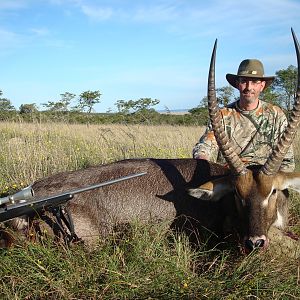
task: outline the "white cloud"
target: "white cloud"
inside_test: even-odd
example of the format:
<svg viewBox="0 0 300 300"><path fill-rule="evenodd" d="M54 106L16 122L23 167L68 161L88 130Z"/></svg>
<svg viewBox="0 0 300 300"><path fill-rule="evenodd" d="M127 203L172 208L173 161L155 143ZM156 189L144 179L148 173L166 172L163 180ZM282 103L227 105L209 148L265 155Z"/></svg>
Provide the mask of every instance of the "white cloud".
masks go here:
<svg viewBox="0 0 300 300"><path fill-rule="evenodd" d="M100 21L110 19L113 15L113 9L108 7L100 7L85 5L81 5L81 9L84 14L88 17L94 20Z"/></svg>
<svg viewBox="0 0 300 300"><path fill-rule="evenodd" d="M48 36L50 32L49 31L47 28L31 28L30 31L36 36Z"/></svg>
<svg viewBox="0 0 300 300"><path fill-rule="evenodd" d="M285 24L288 26L298 23L298 13L300 10L300 2L295 0L265 0L255 1L245 5L240 5L240 1L236 0L214 0L208 1L158 0L146 1L112 0L108 1L84 0L48 0L50 3L60 5L65 9L75 8L80 10L84 15L93 20L103 21L108 20L142 23L154 23L152 24L166 23L166 29L170 32L198 36L200 32L203 36L206 32L217 33L224 35L229 32L240 34L244 31L245 35L255 31L259 28L270 28Z"/></svg>
<svg viewBox="0 0 300 300"><path fill-rule="evenodd" d="M23 36L22 36L11 31L10 31L3 29L0 28L0 38L1 42L0 45L0 49L5 50L16 48L17 48L23 45L25 41Z"/></svg>
<svg viewBox="0 0 300 300"><path fill-rule="evenodd" d="M0 3L0 9L3 10L18 9L26 7L28 1L24 0L1 0Z"/></svg>
<svg viewBox="0 0 300 300"><path fill-rule="evenodd" d="M151 5L143 6L139 6L133 10L132 14L132 18L134 21L141 22L149 22L153 23L169 21L175 20L179 17L180 13L175 5L163 4L153 5L149 4Z"/></svg>

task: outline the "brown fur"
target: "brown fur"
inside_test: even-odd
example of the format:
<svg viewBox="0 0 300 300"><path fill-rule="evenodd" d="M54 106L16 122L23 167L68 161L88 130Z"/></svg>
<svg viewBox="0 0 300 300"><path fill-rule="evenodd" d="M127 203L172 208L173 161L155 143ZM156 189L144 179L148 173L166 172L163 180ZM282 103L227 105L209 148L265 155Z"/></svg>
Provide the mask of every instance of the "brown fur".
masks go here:
<svg viewBox="0 0 300 300"><path fill-rule="evenodd" d="M230 171L225 167L204 160L184 159L130 159L106 165L96 166L81 170L57 174L36 182L32 185L36 195L41 197L60 193L117 178L127 175L147 171L146 175L94 190L76 195L69 205L74 217L75 228L79 237L91 239L109 234L115 226L125 224L136 219L146 222L150 221L169 220L173 227L183 228L188 231L201 228L205 228L221 236L226 226L226 233L238 231L242 237L246 234L257 235L266 234L277 215L274 207L268 216L261 208L260 204L261 200L258 194L260 187L257 176L242 179L242 177L237 177L237 182L233 183L240 187L238 193L250 201L246 209L242 207L238 201L234 202L233 194L229 193L218 202L208 201L203 201L189 195L188 189L196 188L209 181L229 175ZM286 207L286 195L280 194L278 205L275 200L275 207Z"/></svg>
<svg viewBox="0 0 300 300"><path fill-rule="evenodd" d="M74 216L75 229L80 237L85 236L91 227L88 223L98 230L98 235L103 236L111 232L114 226L127 223L137 219L143 221L150 221L169 220L175 226L180 226L186 216L211 230L219 231L223 217L220 203L210 203L196 199L188 194L187 187L195 187L211 179L229 174L229 170L219 165L202 160L186 159L132 159L117 162L110 164L91 167L81 170L57 174L36 182L32 186L37 197L42 197L72 190L128 175L147 171L147 175L131 179L91 191L75 195L74 199L69 203L70 209ZM94 228L90 235L95 235Z"/></svg>
<svg viewBox="0 0 300 300"><path fill-rule="evenodd" d="M236 185L239 196L245 200L244 207L241 208L249 223L246 227L245 234L246 238L265 235L267 238L268 232L272 224L276 221L278 211L282 219L282 230L287 225L288 213L288 190L282 190L273 189L273 182L274 176L269 176L265 175L253 168L252 171L247 173L245 176L239 176Z"/></svg>

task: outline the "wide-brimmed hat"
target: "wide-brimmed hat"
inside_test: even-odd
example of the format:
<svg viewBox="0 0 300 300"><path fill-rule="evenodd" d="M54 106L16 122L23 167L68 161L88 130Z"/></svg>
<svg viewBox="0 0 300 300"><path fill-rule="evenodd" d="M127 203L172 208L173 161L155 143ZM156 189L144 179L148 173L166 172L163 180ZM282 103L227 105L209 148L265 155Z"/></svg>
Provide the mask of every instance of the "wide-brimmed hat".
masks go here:
<svg viewBox="0 0 300 300"><path fill-rule="evenodd" d="M255 80L259 80L260 79L266 82L265 87L266 88L271 84L275 77L276 76L264 76L264 69L263 65L260 60L254 59L246 59L241 62L238 69L237 75L233 74L226 74L226 78L229 83L234 87L235 87L236 89L238 84L237 79L241 77L254 78Z"/></svg>

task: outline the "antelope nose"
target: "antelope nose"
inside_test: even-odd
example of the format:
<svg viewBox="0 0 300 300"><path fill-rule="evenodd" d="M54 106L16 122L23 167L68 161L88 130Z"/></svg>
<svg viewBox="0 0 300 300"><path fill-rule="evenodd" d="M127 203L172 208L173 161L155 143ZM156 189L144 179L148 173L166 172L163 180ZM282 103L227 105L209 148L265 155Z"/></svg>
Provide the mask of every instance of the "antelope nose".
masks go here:
<svg viewBox="0 0 300 300"><path fill-rule="evenodd" d="M251 251L254 250L255 247L252 241L248 239L248 240L245 241L245 247L246 249Z"/></svg>
<svg viewBox="0 0 300 300"><path fill-rule="evenodd" d="M264 247L265 242L264 239L259 239L254 242L256 243L254 243L249 239L245 241L245 245L246 249L252 251L256 248L260 248Z"/></svg>
<svg viewBox="0 0 300 300"><path fill-rule="evenodd" d="M264 247L264 245L265 241L262 239L258 239L255 243L255 247L258 247L256 248L260 247Z"/></svg>

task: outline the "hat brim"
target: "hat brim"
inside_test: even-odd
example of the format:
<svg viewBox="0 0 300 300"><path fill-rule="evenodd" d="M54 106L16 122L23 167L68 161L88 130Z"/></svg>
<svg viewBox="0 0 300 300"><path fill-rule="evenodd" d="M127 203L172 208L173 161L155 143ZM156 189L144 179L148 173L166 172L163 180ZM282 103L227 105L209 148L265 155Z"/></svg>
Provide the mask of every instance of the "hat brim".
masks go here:
<svg viewBox="0 0 300 300"><path fill-rule="evenodd" d="M226 78L230 85L231 85L235 88L239 88L236 86L238 86L237 82L238 78L244 77L249 78L253 78L256 80L261 80L266 82L264 89L271 85L271 84L275 78L275 76L261 77L254 76L250 74L249 74L246 76L241 76L233 74L226 74Z"/></svg>

